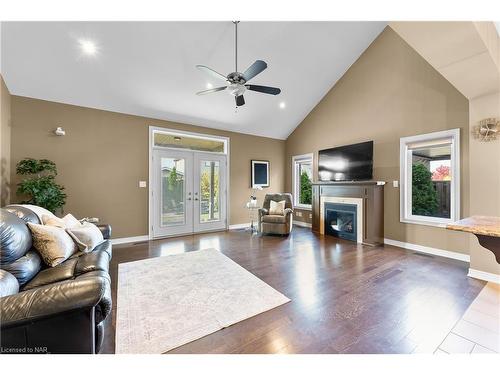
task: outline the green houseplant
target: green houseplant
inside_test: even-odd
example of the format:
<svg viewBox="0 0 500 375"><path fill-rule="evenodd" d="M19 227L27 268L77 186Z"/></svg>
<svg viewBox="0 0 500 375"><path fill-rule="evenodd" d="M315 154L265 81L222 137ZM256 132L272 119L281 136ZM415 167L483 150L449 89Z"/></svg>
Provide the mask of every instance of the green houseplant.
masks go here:
<svg viewBox="0 0 500 375"><path fill-rule="evenodd" d="M63 192L64 187L55 182L55 177L57 174L56 164L52 161L45 159L39 159L25 158L18 163L16 167L16 174L23 176L27 176L17 186L17 194L28 197L29 198L21 203L31 204L43 207L52 212L55 212L64 206L67 195Z"/></svg>

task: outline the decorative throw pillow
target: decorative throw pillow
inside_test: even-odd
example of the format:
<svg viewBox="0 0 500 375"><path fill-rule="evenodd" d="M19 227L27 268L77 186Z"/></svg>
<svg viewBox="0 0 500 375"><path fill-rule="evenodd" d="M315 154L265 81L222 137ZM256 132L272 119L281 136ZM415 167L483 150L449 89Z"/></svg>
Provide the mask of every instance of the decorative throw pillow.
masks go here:
<svg viewBox="0 0 500 375"><path fill-rule="evenodd" d="M271 200L270 203L269 215L284 215L285 205L285 200L280 201L278 202Z"/></svg>
<svg viewBox="0 0 500 375"><path fill-rule="evenodd" d="M72 214L68 214L62 218L54 217L56 216L51 216L43 215L42 217L42 221L44 225L47 225L59 227L64 229L68 228L77 227L83 226L82 225L79 220L75 218Z"/></svg>
<svg viewBox="0 0 500 375"><path fill-rule="evenodd" d="M35 248L40 254L45 263L49 266L53 267L61 263L67 259L77 251L77 246L73 240L63 228L52 226L27 223L31 231L33 240L33 244Z"/></svg>
<svg viewBox="0 0 500 375"><path fill-rule="evenodd" d="M80 251L85 252L90 252L98 245L104 241L102 233L97 226L91 223L87 222L78 227L67 228L66 231L73 239L76 243Z"/></svg>

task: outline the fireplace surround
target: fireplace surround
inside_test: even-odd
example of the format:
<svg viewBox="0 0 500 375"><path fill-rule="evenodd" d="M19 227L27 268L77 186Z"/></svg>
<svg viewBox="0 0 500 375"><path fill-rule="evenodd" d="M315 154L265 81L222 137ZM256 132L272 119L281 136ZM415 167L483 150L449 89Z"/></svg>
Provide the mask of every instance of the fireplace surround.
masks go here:
<svg viewBox="0 0 500 375"><path fill-rule="evenodd" d="M325 182L313 183L312 216L313 214L312 230L320 234L329 235L333 235L337 237L369 245L378 245L383 243L384 233L384 181L360 181L358 182ZM356 210L356 222L352 223L352 227L347 227L348 231L343 230L339 231L338 223L333 223L338 217L325 223L328 219L328 208L330 204L342 205L338 211L352 211ZM340 217L340 225L345 227L346 223ZM345 217L349 215L345 212L341 216ZM354 235L354 226L356 234Z"/></svg>

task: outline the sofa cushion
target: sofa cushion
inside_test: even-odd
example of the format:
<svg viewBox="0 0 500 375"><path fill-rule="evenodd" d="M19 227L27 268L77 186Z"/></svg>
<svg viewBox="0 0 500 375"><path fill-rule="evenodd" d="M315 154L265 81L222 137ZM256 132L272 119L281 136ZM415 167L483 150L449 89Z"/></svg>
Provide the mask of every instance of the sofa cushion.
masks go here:
<svg viewBox="0 0 500 375"><path fill-rule="evenodd" d="M29 204L22 204L14 206L19 207L29 210L35 214L38 218L38 223L42 223L42 217L45 216L56 217L56 215L50 211L40 206Z"/></svg>
<svg viewBox="0 0 500 375"><path fill-rule="evenodd" d="M54 267L47 268L41 271L28 283L21 289L28 290L42 286L61 281L72 279L74 278L74 270L78 261L77 257L72 259L69 259L62 263Z"/></svg>
<svg viewBox="0 0 500 375"><path fill-rule="evenodd" d="M108 276L111 247L109 240L99 246L101 246L101 250L97 250L90 253L85 253L79 252L75 254L70 258L56 266L47 268L41 271L28 283L21 290L28 290L53 283L72 279L86 275L91 275Z"/></svg>
<svg viewBox="0 0 500 375"><path fill-rule="evenodd" d="M268 223L286 223L286 216L278 215L265 215L262 217L262 221Z"/></svg>
<svg viewBox="0 0 500 375"><path fill-rule="evenodd" d="M24 221L25 223L32 222L30 223L40 224L42 223L41 219L39 219L38 215L30 209L26 207L23 205L9 205L5 207L6 210L14 214Z"/></svg>
<svg viewBox="0 0 500 375"><path fill-rule="evenodd" d="M30 228L32 235L34 247L40 254L46 265L53 267L61 263L67 259L77 251L77 247L72 238L68 235L64 229L57 227L28 223L28 227Z"/></svg>
<svg viewBox="0 0 500 375"><path fill-rule="evenodd" d="M8 272L0 269L0 297L3 297L11 295L18 293L19 289L19 284L15 276Z"/></svg>
<svg viewBox="0 0 500 375"><path fill-rule="evenodd" d="M112 256L112 245L110 240L106 240L94 248L93 252L97 252L102 251L106 253L109 257L109 260L111 260Z"/></svg>
<svg viewBox="0 0 500 375"><path fill-rule="evenodd" d="M18 281L21 286L28 282L39 272L42 267L42 261L40 255L34 250L29 250L26 254L15 261L9 264L2 265L1 268L7 271L16 277Z"/></svg>
<svg viewBox="0 0 500 375"><path fill-rule="evenodd" d="M31 249L32 243L31 234L25 222L13 213L1 208L0 213L0 264L2 265L11 263L23 256Z"/></svg>
<svg viewBox="0 0 500 375"><path fill-rule="evenodd" d="M109 268L109 255L104 251L94 251L89 253L84 253L78 257L74 273L75 277L80 275L84 273L95 271L103 271L108 272Z"/></svg>

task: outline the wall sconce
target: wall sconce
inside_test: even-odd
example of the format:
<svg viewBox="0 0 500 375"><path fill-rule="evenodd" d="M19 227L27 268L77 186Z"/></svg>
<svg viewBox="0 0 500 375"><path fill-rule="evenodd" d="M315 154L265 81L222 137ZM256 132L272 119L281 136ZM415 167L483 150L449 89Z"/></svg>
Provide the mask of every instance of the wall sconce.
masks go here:
<svg viewBox="0 0 500 375"><path fill-rule="evenodd" d="M58 127L54 130L54 134L57 136L63 136L65 135L65 131L61 128L63 127Z"/></svg>

